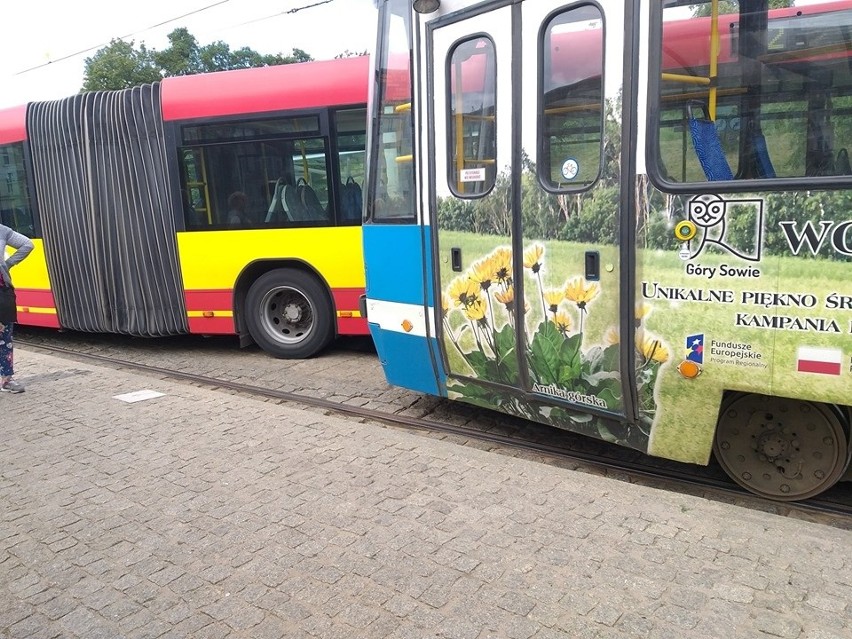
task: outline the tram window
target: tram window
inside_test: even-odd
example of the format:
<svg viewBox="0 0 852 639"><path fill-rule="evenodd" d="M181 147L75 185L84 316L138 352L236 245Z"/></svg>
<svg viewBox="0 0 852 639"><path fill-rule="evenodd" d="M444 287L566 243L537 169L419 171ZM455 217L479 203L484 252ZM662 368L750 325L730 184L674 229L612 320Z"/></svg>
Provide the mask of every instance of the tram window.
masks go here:
<svg viewBox="0 0 852 639"><path fill-rule="evenodd" d="M665 181L687 183L727 180L816 178L849 175L848 150L852 143L852 11L844 1L766 10L764 2L745 1L719 3L718 36L711 29L712 2L696 3L666 2L662 14L658 106L651 109L657 118L656 160L650 163ZM689 105L701 104L699 118Z"/></svg>
<svg viewBox="0 0 852 639"><path fill-rule="evenodd" d="M448 72L448 108L449 136L448 180L451 191L459 197L477 197L487 194L496 182L496 60L494 43L487 37L479 36L459 43L450 50Z"/></svg>
<svg viewBox="0 0 852 639"><path fill-rule="evenodd" d="M598 179L601 170L603 129L603 22L600 9L592 5L581 5L556 15L548 22L543 31L542 46L543 74L539 121L543 130L539 136L539 178L547 189L557 191L569 191L587 188ZM583 55L576 55L582 49Z"/></svg>
<svg viewBox="0 0 852 639"><path fill-rule="evenodd" d="M374 130L372 141L370 173L373 177L370 193L366 195L364 204L369 218L376 222L408 222L415 219L415 193L412 102L411 45L409 39L409 0L391 0L383 5L380 15L383 22L380 28L387 35L384 45L378 56L376 73L382 78L377 87Z"/></svg>
<svg viewBox="0 0 852 639"><path fill-rule="evenodd" d="M0 147L0 222L5 225L31 238L35 235L32 207L29 196L24 159L23 144L17 143Z"/></svg>

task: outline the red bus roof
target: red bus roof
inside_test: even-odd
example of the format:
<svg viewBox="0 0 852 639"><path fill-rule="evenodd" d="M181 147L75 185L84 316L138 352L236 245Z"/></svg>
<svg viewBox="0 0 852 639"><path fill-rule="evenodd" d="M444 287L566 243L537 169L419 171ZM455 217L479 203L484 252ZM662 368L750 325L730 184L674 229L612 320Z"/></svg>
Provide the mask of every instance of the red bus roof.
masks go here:
<svg viewBox="0 0 852 639"><path fill-rule="evenodd" d="M361 56L325 61L311 62L165 78L162 82L162 111L164 120L169 121L293 109L366 103L369 79L369 57Z"/></svg>
<svg viewBox="0 0 852 639"><path fill-rule="evenodd" d="M0 144L5 144L26 141L26 105L21 105L15 107L0 109Z"/></svg>

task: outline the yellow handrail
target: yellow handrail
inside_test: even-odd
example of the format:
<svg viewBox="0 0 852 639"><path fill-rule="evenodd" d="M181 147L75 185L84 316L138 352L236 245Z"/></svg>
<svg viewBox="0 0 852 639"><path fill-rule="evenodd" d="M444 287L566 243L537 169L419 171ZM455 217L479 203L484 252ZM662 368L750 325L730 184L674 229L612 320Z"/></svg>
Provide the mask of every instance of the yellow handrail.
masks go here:
<svg viewBox="0 0 852 639"><path fill-rule="evenodd" d="M716 118L717 90L716 83L718 72L718 59L720 51L720 36L718 26L718 0L711 0L711 35L710 48L709 77L694 76L682 74L662 73L660 78L664 81L676 81L691 84L705 85L709 87L708 100L708 115L714 122Z"/></svg>
<svg viewBox="0 0 852 639"><path fill-rule="evenodd" d="M682 74L662 73L662 80L669 81L675 81L692 84L710 85L711 79L707 77L694 76Z"/></svg>
<svg viewBox="0 0 852 639"><path fill-rule="evenodd" d="M710 60L710 78L711 82L708 100L708 114L711 120L715 122L716 116L716 105L717 99L716 86L716 82L718 67L718 60L720 49L720 37L718 29L718 0L711 0L711 27Z"/></svg>

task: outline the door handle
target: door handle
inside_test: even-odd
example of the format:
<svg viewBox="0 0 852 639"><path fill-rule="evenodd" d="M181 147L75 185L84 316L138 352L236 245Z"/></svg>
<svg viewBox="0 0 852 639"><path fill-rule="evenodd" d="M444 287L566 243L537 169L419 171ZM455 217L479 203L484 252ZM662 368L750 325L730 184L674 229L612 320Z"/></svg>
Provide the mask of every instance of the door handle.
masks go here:
<svg viewBox="0 0 852 639"><path fill-rule="evenodd" d="M589 281L598 281L600 278L600 257L598 251L586 251L585 256L585 279Z"/></svg>
<svg viewBox="0 0 852 639"><path fill-rule="evenodd" d="M462 272L462 263L461 248L455 247L451 249L451 267L453 271L458 272Z"/></svg>

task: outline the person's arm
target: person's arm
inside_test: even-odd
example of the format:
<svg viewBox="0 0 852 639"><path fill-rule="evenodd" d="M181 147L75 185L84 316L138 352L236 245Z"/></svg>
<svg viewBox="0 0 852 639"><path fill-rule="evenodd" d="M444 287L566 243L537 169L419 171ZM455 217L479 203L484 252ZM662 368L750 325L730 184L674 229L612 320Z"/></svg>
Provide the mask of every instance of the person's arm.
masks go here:
<svg viewBox="0 0 852 639"><path fill-rule="evenodd" d="M7 267L10 268L24 260L30 253L34 247L33 243L30 239L23 235L12 230L6 237L6 244L16 249L16 252L5 262Z"/></svg>

